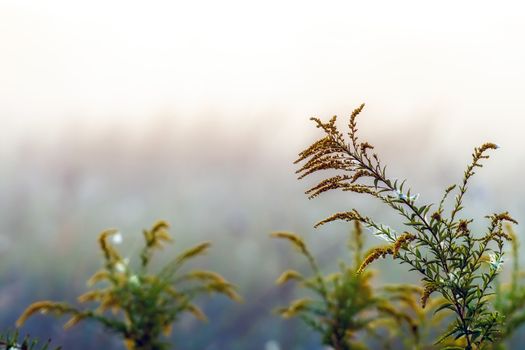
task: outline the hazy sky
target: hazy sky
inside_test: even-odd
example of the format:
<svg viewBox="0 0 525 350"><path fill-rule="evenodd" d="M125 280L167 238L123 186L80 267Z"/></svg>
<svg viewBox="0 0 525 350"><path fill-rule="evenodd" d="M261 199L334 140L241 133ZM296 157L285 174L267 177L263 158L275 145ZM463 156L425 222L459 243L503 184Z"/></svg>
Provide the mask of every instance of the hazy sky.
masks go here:
<svg viewBox="0 0 525 350"><path fill-rule="evenodd" d="M0 116L10 136L35 131L43 135L69 119L96 127L117 121L130 125L164 113L191 124L200 114L215 114L228 123L256 123L266 115L278 114L293 126L313 115L347 114L361 101L367 102L374 121L389 128L408 118L442 118L441 129L450 130L444 121L453 121L456 126L450 133L461 134L474 120L482 131L504 135L525 126L521 119L525 114L525 10L519 2L493 1L272 1L78 1L54 0L46 1L0 0Z"/></svg>

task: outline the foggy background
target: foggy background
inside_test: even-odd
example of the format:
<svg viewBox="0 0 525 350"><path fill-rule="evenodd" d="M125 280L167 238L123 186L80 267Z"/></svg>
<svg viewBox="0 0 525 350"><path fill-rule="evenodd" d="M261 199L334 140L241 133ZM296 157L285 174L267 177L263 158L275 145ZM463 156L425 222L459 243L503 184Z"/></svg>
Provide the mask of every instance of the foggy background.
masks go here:
<svg viewBox="0 0 525 350"><path fill-rule="evenodd" d="M349 226L339 223L314 230L312 224L334 212L358 208L379 220L391 218L381 205L366 197L332 193L308 202L303 192L314 183L314 178L297 181L292 163L298 153L321 135L308 118L316 116L326 119L337 113L343 127L350 112L364 101L367 105L359 119L360 137L375 145L392 177L405 178L423 202L439 201L441 190L460 180L473 148L488 140L502 146L472 180L465 214L478 218L477 227L484 227L484 215L508 209L518 221L524 221L523 157L524 153L525 78L524 9L518 2L444 1L434 4L418 1L320 2L298 1L150 1L0 1L0 328L13 328L15 320L29 303L42 299L74 301L85 289L85 280L101 265L96 239L100 230L117 226L124 234L123 250L131 255L141 238L141 230L160 218L171 222L176 244L159 255L160 261L201 240L213 240L212 251L198 263L212 268L237 284L246 302L239 306L219 297L200 302L211 321L204 325L185 317L174 329L173 339L181 349L268 349L276 342L284 349L320 349L318 337L297 321L281 321L272 311L294 297L294 288L278 288L272 283L284 269L305 267L304 261L285 244L268 239L270 231L289 230L303 235L327 272L337 267L333 255L342 257ZM61 328L64 321L40 315L29 320L22 330L70 349L124 349L120 341L95 324L85 323L65 332ZM417 280L417 276L388 261L375 266L391 269L380 277L381 283Z"/></svg>

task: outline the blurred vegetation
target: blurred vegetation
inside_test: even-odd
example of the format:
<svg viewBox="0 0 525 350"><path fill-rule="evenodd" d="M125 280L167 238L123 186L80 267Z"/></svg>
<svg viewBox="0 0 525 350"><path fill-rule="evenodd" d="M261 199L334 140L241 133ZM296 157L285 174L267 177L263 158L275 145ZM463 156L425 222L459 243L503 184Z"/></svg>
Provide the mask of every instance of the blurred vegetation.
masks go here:
<svg viewBox="0 0 525 350"><path fill-rule="evenodd" d="M37 313L72 316L63 328L69 328L84 320L92 320L98 322L106 329L119 335L130 350L159 350L171 348L169 343L161 339L161 334L170 335L172 324L180 319L181 314L188 312L204 322L206 317L203 311L194 304L194 299L203 294L219 293L225 295L231 299L240 301L240 297L236 292L234 286L217 273L205 270L194 270L184 273L179 272L188 261L206 252L210 246L210 242L204 242L186 250L171 260L155 274L150 271L150 264L155 250L163 248L164 244L172 241L166 221L159 221L149 230L144 231L144 245L140 253L140 263L138 267L131 266L129 259L124 258L113 246L122 242L122 234L117 230L108 230L101 233L99 243L104 259L104 268L96 272L87 282L89 287L103 283L103 287L89 291L78 297L80 303L98 302L99 306L95 309L81 309L67 303L44 300L31 304L18 319L17 326L23 325L28 318Z"/></svg>
<svg viewBox="0 0 525 350"><path fill-rule="evenodd" d="M46 342L42 342L27 335L21 338L20 337L18 331L12 333L8 333L0 335L0 349L3 350L60 350L60 347L51 347L51 339Z"/></svg>
<svg viewBox="0 0 525 350"><path fill-rule="evenodd" d="M442 298L428 298L426 307L421 305L421 299L425 292L422 288L409 284L387 285L380 288L370 284L377 271L366 270L362 272L358 271L363 262L363 248L365 239L360 222L356 221L348 242L352 263L349 267L344 261L339 261L339 272L322 274L317 262L302 238L296 234L285 232L276 232L271 236L287 240L308 262L312 276L305 275L296 270L291 269L285 270L275 282L279 285L294 281L309 292L309 296L292 301L289 306L276 310L285 319L296 317L302 319L313 330L321 335L323 344L337 350L378 348L387 349L401 348L421 350L434 348L432 339L437 329L444 326L443 322L450 318L450 312L434 316L435 311L447 302ZM458 345L455 341L445 341L446 346Z"/></svg>
<svg viewBox="0 0 525 350"><path fill-rule="evenodd" d="M358 223L353 231L351 249L354 256L354 262L350 267L341 261L339 272L323 275L320 271L318 264L301 237L292 233L282 232L276 232L271 236L289 241L296 250L305 257L309 264L313 276L304 276L296 270L287 270L281 274L277 281L279 285L292 280L299 282L302 287L310 291L315 297L306 297L295 300L287 307L277 310L283 318L299 317L315 331L321 335L323 344L338 350L357 349L367 348L359 335L377 336L380 331L376 326L385 318L390 318L393 314L397 315L387 298L376 296L370 283L373 272L357 273L361 260L363 243L361 227ZM396 317L398 321L404 317Z"/></svg>
<svg viewBox="0 0 525 350"><path fill-rule="evenodd" d="M512 263L511 268L511 277L509 283L502 283L501 279L496 280L495 303L495 307L504 317L501 340L495 346L496 349L507 349L506 342L525 324L525 284L523 280L525 275L524 271L521 269L519 255L519 239L512 226L507 225L506 229L509 235L512 239L511 243L512 247L511 254Z"/></svg>

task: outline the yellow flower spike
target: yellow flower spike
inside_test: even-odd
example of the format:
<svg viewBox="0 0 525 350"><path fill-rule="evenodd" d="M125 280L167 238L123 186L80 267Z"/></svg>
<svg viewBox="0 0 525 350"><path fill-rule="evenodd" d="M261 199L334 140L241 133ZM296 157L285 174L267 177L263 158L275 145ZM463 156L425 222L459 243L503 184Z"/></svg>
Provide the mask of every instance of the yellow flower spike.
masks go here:
<svg viewBox="0 0 525 350"><path fill-rule="evenodd" d="M144 235L146 242L147 247L152 248L162 248L162 242L169 242L173 241L167 230L170 227L168 223L162 220L154 224L151 230L144 230Z"/></svg>
<svg viewBox="0 0 525 350"><path fill-rule="evenodd" d="M107 241L108 238L120 232L116 229L110 229L104 231L100 234L98 239L99 243L99 245L104 254L107 261L109 261L120 260L120 256L114 248Z"/></svg>
<svg viewBox="0 0 525 350"><path fill-rule="evenodd" d="M281 285L291 280L302 280L304 279L302 275L298 272L294 270L289 269L289 270L284 271L275 282L277 285Z"/></svg>
<svg viewBox="0 0 525 350"><path fill-rule="evenodd" d="M63 328L66 330L74 326L84 319L85 317L86 316L81 314L77 314L73 316L64 324Z"/></svg>
<svg viewBox="0 0 525 350"><path fill-rule="evenodd" d="M225 295L232 300L237 302L239 303L243 303L244 301L242 297L237 293L233 287L228 287L224 292Z"/></svg>
<svg viewBox="0 0 525 350"><path fill-rule="evenodd" d="M99 308L102 313L109 309L117 308L117 311L120 307L120 299L116 298L114 294L110 292L106 293L105 293L100 301L100 305Z"/></svg>
<svg viewBox="0 0 525 350"><path fill-rule="evenodd" d="M309 253L303 240L299 235L293 233L287 232L275 232L271 234L272 237L284 239L288 240L294 247L295 248L304 254L309 254Z"/></svg>
<svg viewBox="0 0 525 350"><path fill-rule="evenodd" d="M38 312L45 313L49 306L50 306L51 302L47 301L40 301L42 302L37 302L30 305L18 319L16 322L16 327L21 327L29 317Z"/></svg>
<svg viewBox="0 0 525 350"><path fill-rule="evenodd" d="M169 242L173 241L167 230L161 229L163 230L156 231L156 232L155 236L158 241L162 241Z"/></svg>
<svg viewBox="0 0 525 350"><path fill-rule="evenodd" d="M363 272L364 269L370 264L376 260L382 257L386 257L388 255L393 255L394 253L394 248L390 246L386 246L388 247L381 247L373 248L367 255L365 259L362 263L357 272L358 274Z"/></svg>
<svg viewBox="0 0 525 350"><path fill-rule="evenodd" d="M407 245L409 243L417 238L416 236L410 233L405 232L397 238L397 239L394 243L394 252L392 256L397 257L398 253L399 253L400 249Z"/></svg>
<svg viewBox="0 0 525 350"><path fill-rule="evenodd" d="M325 219L315 224L313 228L317 228L328 223L335 221L345 221L349 222L362 220L361 216L354 210L349 212L342 212L336 213ZM356 185L352 187L352 191L362 193L368 193L369 191L364 187L360 188Z"/></svg>
<svg viewBox="0 0 525 350"><path fill-rule="evenodd" d="M218 283L228 283L224 277L219 274L215 272L203 270L194 270L192 271L191 271L182 278L181 279L197 280L206 281L212 281Z"/></svg>
<svg viewBox="0 0 525 350"><path fill-rule="evenodd" d="M211 244L211 242L203 242L189 249L188 249L182 253L177 257L178 263L181 263L196 256L203 254L210 248Z"/></svg>
<svg viewBox="0 0 525 350"><path fill-rule="evenodd" d="M86 283L88 287L90 287L98 283L99 282L110 279L110 275L108 271L104 270L100 270L98 271L88 279L87 283Z"/></svg>
<svg viewBox="0 0 525 350"><path fill-rule="evenodd" d="M151 232L155 232L161 230L166 230L170 228L170 224L163 220L158 220L153 226L151 230Z"/></svg>
<svg viewBox="0 0 525 350"><path fill-rule="evenodd" d="M79 303L83 303L100 300L104 297L105 293L104 291L98 290L92 290L94 291L89 291L79 296L77 299Z"/></svg>
<svg viewBox="0 0 525 350"><path fill-rule="evenodd" d="M201 321L206 322L208 321L207 317L201 309L193 304L188 304L187 309L190 313L192 313L195 318Z"/></svg>
<svg viewBox="0 0 525 350"><path fill-rule="evenodd" d="M287 319L293 317L299 313L301 311L305 309L311 304L312 300L305 298L301 298L303 299L298 299L292 302L292 304L287 308L279 310L280 313L283 318Z"/></svg>
<svg viewBox="0 0 525 350"><path fill-rule="evenodd" d="M216 282L209 284L207 287L209 291L220 293L225 295L232 300L239 302L243 301L241 296L236 292L234 286L228 283L214 283Z"/></svg>
<svg viewBox="0 0 525 350"><path fill-rule="evenodd" d="M45 314L51 311L61 314L66 313L70 308L69 306L60 303L56 303L52 301L45 300L43 301L36 302L28 306L16 322L16 327L21 327L25 322L28 318L37 313Z"/></svg>
<svg viewBox="0 0 525 350"><path fill-rule="evenodd" d="M424 291L421 298L421 307L424 308L426 307L428 301L430 296L433 292L437 290L437 285L433 284L427 284L424 289Z"/></svg>

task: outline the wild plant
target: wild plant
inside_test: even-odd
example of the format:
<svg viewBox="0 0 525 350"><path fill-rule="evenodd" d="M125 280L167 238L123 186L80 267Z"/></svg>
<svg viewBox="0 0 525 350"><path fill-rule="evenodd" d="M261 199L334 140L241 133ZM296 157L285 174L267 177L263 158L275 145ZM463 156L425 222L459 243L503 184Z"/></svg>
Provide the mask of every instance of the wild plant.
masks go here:
<svg viewBox="0 0 525 350"><path fill-rule="evenodd" d="M62 347L51 348L51 340L46 341L48 342L43 343L36 339L33 339L27 335L23 338L19 340L19 334L17 330L16 332L12 333L8 333L0 335L0 349L3 350L60 350Z"/></svg>
<svg viewBox="0 0 525 350"><path fill-rule="evenodd" d="M451 310L443 310L435 316L435 311L442 306L447 301L439 297L430 297L423 308L420 301L425 289L415 285L403 284L398 285L388 285L382 288L379 292L385 295L393 309L392 314L398 318L393 320L387 319L382 320L382 322L389 322L390 337L392 342L397 341L401 343L405 349L423 350L424 349L435 349L433 338L435 334L436 329L442 329L445 322L451 317ZM446 347L459 346L462 342L452 339L446 339L442 341L441 345ZM400 318L405 322L398 322Z"/></svg>
<svg viewBox="0 0 525 350"><path fill-rule="evenodd" d="M525 286L524 281L525 273L520 269L519 250L519 241L516 234L511 225L506 225L506 229L510 237L512 237L511 246L511 253L512 263L511 274L509 283L502 283L499 277L496 281L496 290L495 307L501 315L505 315L504 323L502 329L501 341L498 343L497 348L504 349L504 340L510 339L513 335L525 322Z"/></svg>
<svg viewBox="0 0 525 350"><path fill-rule="evenodd" d="M170 243L172 239L168 232L169 225L163 221L159 221L149 230L143 230L144 245L140 252L138 268L134 268L117 250L114 245L122 240L121 232L113 229L102 232L99 237L98 242L104 258L104 267L93 275L87 282L88 286L103 285L78 297L78 303L96 302L99 306L95 309L78 307L68 303L49 301L38 301L29 306L17 321L17 327L21 326L29 317L37 313L50 313L60 316L68 314L72 316L63 328L69 328L84 320L92 320L101 324L105 329L118 334L123 338L128 349L133 350L158 350L171 348L171 345L162 339L162 335L169 335L173 323L177 321L183 313L190 313L200 320L206 320L206 316L194 302L195 298L203 294L220 293L233 300L241 301L233 285L217 273L205 270L192 270L181 274L181 268L190 260L205 253L210 247L210 242L204 242L182 252L154 274L148 270L155 250L163 248L166 243Z"/></svg>
<svg viewBox="0 0 525 350"><path fill-rule="evenodd" d="M354 262L349 266L343 262L339 262L339 272L323 275L316 260L301 237L295 234L286 232L277 232L272 234L273 237L287 240L308 262L312 275L307 277L296 270L290 269L283 272L276 282L280 285L293 280L310 292L312 296L293 300L289 306L277 310L283 318L299 317L310 327L321 335L323 344L337 350L358 349L366 349L367 345L363 341L366 336L377 336L383 327L382 334L392 329L397 329L406 323L412 321L409 316L399 311L388 301L389 295L379 296L371 285L372 271L357 272L362 262L363 252L363 238L361 224L356 222L349 242L349 246ZM393 340L383 335L380 339L386 339L384 347ZM400 288L395 291L403 295Z"/></svg>
<svg viewBox="0 0 525 350"><path fill-rule="evenodd" d="M423 308L432 293L437 293L446 301L436 312L447 309L454 313L455 319L437 341L438 345L448 338L456 339L463 342L463 347L454 346L449 348L480 349L496 341L501 331L502 316L494 309L492 297L494 280L502 267L505 241L512 239L502 228L503 222L517 222L506 212L488 216L489 224L485 233L471 231L472 219L459 218L469 182L476 169L482 167L481 161L489 157L486 152L499 148L495 143L486 143L474 149L471 162L467 167L460 183L447 188L438 204L420 204L419 196L409 189L405 181L390 178L376 153L372 153L373 147L370 143L358 141L356 119L363 109L363 105L353 111L349 119L347 139L338 129L335 116L326 123L317 118L311 118L325 135L300 153L296 163L305 162L297 171L299 178L324 170L336 171L334 175L323 180L306 192L311 199L327 191L339 190L372 196L401 216L405 229L401 233L360 213L355 209L335 214L319 222L316 227L336 220L359 221L388 243L384 247L375 248L365 259L357 271L364 272L367 266L379 258L388 256L410 266L410 270L419 272L422 279L424 291L421 301ZM447 214L444 206L448 197L454 190L457 194Z"/></svg>

